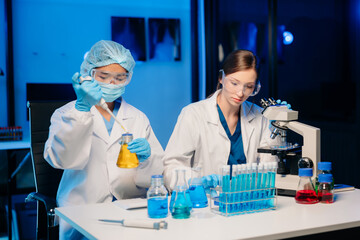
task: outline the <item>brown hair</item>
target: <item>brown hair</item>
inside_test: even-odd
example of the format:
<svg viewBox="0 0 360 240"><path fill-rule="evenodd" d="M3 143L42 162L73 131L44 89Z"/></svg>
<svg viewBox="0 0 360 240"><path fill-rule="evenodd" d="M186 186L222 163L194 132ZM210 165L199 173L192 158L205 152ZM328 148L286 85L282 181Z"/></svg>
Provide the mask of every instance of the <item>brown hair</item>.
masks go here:
<svg viewBox="0 0 360 240"><path fill-rule="evenodd" d="M226 57L226 58L223 63L223 67L222 68L225 74L226 75L234 73L240 71L248 70L249 69L254 69L257 73L257 60L255 56L251 51L245 50L236 50L232 52ZM218 82L217 86L217 90L221 88L221 84L222 83ZM219 73L219 75L219 80L221 77Z"/></svg>

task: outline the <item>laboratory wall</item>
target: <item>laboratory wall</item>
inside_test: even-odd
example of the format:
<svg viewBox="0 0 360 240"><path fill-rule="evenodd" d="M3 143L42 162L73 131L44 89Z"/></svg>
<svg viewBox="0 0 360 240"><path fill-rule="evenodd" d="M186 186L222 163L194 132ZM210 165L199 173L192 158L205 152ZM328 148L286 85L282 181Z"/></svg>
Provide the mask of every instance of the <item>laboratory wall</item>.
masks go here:
<svg viewBox="0 0 360 240"><path fill-rule="evenodd" d="M148 48L148 32L147 22L149 18L176 18L180 20L181 61L149 61L149 57L144 61L137 61L132 80L126 88L124 99L147 115L156 134L161 144L165 148L181 108L190 103L191 99L191 87L190 0L171 1L159 0L137 0L127 1L104 0L13 0L14 55L14 63L15 113L16 125L21 125L24 129L24 134L28 133L28 123L26 115L26 83L71 83L71 78L74 73L79 71L84 55L95 42L104 39L111 40L111 16L145 18L146 43ZM126 47L128 42L121 43ZM3 83L0 82L0 92ZM148 49L145 54L149 54Z"/></svg>
<svg viewBox="0 0 360 240"><path fill-rule="evenodd" d="M7 101L6 80L6 57L5 53L6 53L5 49L6 41L5 23L4 8L4 0L0 0L0 32L0 85L0 112L1 116L0 119L0 127L3 127L7 126L7 120L6 116L7 108Z"/></svg>

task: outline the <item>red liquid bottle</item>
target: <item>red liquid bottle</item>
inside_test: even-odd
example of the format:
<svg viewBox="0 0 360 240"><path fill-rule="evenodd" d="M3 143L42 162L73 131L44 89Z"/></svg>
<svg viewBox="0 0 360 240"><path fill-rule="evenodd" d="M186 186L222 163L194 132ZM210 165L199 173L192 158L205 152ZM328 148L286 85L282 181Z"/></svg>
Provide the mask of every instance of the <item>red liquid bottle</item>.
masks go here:
<svg viewBox="0 0 360 240"><path fill-rule="evenodd" d="M318 176L320 177L319 178L318 197L320 202L323 203L333 203L334 201L334 194L332 185L333 179L332 174L322 174Z"/></svg>
<svg viewBox="0 0 360 240"><path fill-rule="evenodd" d="M313 176L313 172L312 168L300 168L299 171L299 178L300 176L298 187L296 193L295 199L297 203L304 204L313 204L318 202L319 201L312 182L311 177Z"/></svg>

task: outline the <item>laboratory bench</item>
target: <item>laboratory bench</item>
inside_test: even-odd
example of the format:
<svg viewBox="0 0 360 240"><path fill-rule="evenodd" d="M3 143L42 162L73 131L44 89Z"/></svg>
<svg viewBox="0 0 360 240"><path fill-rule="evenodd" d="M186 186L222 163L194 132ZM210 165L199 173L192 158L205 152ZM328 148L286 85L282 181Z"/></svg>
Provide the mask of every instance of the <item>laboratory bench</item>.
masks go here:
<svg viewBox="0 0 360 240"><path fill-rule="evenodd" d="M209 207L201 209L194 209L190 219L173 219L170 214L165 218L160 220L165 220L168 224L168 228L159 230L124 227L119 223L112 223L100 222L99 219L109 219L113 220L130 219L137 219L150 220L147 216L147 209L126 210L120 207L115 202L64 207L60 207L55 209L56 214L75 228L88 238L93 239L181 239L191 240L192 239L271 239L290 238L344 229L357 228L360 226L360 190L356 189L354 190L335 194L336 200L333 204L324 204L320 203L304 205L295 203L295 199L291 197L277 196L277 209L262 212L252 213L226 217L213 213ZM159 220L151 219L155 221Z"/></svg>

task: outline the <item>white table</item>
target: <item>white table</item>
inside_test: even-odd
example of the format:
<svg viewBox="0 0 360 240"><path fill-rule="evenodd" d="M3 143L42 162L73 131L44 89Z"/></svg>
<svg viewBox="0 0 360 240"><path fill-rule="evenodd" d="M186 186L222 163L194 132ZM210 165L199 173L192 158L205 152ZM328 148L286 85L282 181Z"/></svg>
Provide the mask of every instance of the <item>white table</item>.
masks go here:
<svg viewBox="0 0 360 240"><path fill-rule="evenodd" d="M324 232L356 227L360 226L360 190L356 189L355 191L344 192L336 194L337 200L332 204L322 204L320 203L309 205L296 204L294 198L288 197L278 197L277 209L265 212L246 214L236 216L226 217L212 213L209 208L199 209L194 209L193 216L189 219L182 220L174 219L170 216L165 219L168 223L168 229L155 230L124 227L119 224L99 222L98 219L147 219L147 209L131 210L125 210L111 203L94 204L78 206L56 208L55 211L57 215L66 221L83 234L90 239L180 239L184 240L197 239L275 239L293 237Z"/></svg>

